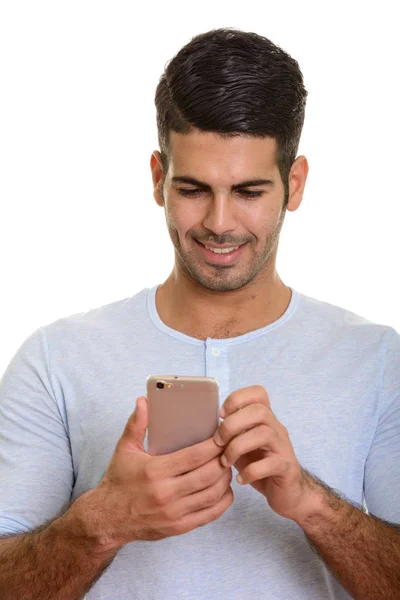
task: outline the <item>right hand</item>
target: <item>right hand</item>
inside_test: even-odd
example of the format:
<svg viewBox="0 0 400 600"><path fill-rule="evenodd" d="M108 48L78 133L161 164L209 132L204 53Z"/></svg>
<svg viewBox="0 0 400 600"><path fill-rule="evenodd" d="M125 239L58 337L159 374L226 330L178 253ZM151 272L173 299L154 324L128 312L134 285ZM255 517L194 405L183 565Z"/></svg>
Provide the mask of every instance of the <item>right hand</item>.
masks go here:
<svg viewBox="0 0 400 600"><path fill-rule="evenodd" d="M102 492L102 505L108 520L107 526L108 534L117 547L133 541L142 540L156 540L185 533L219 518L233 502L233 493L231 487L232 469L221 466L220 456L225 448L217 446L212 438L197 444L166 455L152 456L145 451L143 444L148 423L147 408L147 399L142 396L137 399L136 409L129 419L122 435L117 444L108 468L97 490Z"/></svg>

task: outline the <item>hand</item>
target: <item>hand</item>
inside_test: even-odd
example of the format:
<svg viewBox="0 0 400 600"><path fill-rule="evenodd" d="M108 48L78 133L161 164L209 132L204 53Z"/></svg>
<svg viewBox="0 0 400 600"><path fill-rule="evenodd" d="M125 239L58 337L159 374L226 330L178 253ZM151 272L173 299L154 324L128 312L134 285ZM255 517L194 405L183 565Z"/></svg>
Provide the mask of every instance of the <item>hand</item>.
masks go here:
<svg viewBox="0 0 400 600"><path fill-rule="evenodd" d="M138 397L136 409L129 419L122 435L118 442L106 473L97 488L100 495L99 499L107 524L107 546L112 547L119 547L129 542L140 540L156 540L185 533L219 518L233 502L233 493L230 485L232 478L232 469L222 466L219 458L223 450L214 442L213 438L187 448L163 456L152 456L146 453L143 444L148 421L147 410L147 401L145 397Z"/></svg>
<svg viewBox="0 0 400 600"><path fill-rule="evenodd" d="M239 472L237 481L244 484L249 483L266 498L271 508L280 515L299 522L311 515L316 505L317 493L315 482L302 468L297 459L287 430L272 412L267 392L263 386L255 385L236 390L225 399L220 415L224 420L220 425L214 437L216 443L225 448L221 461L227 466L234 465Z"/></svg>

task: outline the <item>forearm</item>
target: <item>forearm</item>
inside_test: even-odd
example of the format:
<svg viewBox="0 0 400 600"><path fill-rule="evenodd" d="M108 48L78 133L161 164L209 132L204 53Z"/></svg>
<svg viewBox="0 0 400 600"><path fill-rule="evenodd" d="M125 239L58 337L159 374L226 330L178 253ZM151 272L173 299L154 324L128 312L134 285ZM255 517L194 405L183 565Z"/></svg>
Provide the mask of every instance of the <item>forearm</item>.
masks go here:
<svg viewBox="0 0 400 600"><path fill-rule="evenodd" d="M90 511L95 507L94 496L89 492L77 500L66 513L42 529L20 536L0 539L0 599L5 600L65 600L78 600L82 598L113 559L117 550L103 545L95 533L91 531Z"/></svg>
<svg viewBox="0 0 400 600"><path fill-rule="evenodd" d="M364 513L358 508L347 502L324 484L320 489L318 508L313 515L298 523L302 528L311 544L336 578L355 600L394 600L400 598L400 527Z"/></svg>

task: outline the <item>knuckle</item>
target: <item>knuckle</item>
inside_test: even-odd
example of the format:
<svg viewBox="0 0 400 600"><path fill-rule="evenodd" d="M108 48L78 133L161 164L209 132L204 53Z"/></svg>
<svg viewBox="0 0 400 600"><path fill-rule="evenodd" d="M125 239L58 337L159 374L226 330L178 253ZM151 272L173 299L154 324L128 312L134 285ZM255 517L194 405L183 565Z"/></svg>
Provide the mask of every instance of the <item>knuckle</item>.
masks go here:
<svg viewBox="0 0 400 600"><path fill-rule="evenodd" d="M157 478L157 472L155 468L153 463L149 462L143 468L143 476L146 482L152 482L156 480Z"/></svg>
<svg viewBox="0 0 400 600"><path fill-rule="evenodd" d="M215 486L214 488L210 490L207 496L206 504L209 506L216 505L221 499L222 494L223 496L223 490L221 493L221 489L220 486Z"/></svg>
<svg viewBox="0 0 400 600"><path fill-rule="evenodd" d="M233 429L231 425L229 423L231 422L226 423L226 421L224 421L220 426L220 433L223 440L227 437L231 436L233 433Z"/></svg>
<svg viewBox="0 0 400 600"><path fill-rule="evenodd" d="M233 405L235 405L236 401L239 400L241 395L239 390L233 390L229 396L229 399L225 400L227 406L229 402L229 407Z"/></svg>
<svg viewBox="0 0 400 600"><path fill-rule="evenodd" d="M273 430L268 426L264 424L257 426L257 435L264 441L270 441L271 439L276 437L276 432Z"/></svg>
<svg viewBox="0 0 400 600"><path fill-rule="evenodd" d="M170 494L168 493L164 490L159 489L155 489L153 492L153 500L157 506L162 507L166 507L170 502Z"/></svg>
<svg viewBox="0 0 400 600"><path fill-rule="evenodd" d="M258 403L254 406L256 407L256 412L257 418L261 419L264 417L265 417L266 412L266 408L264 404Z"/></svg>
<svg viewBox="0 0 400 600"><path fill-rule="evenodd" d="M233 501L233 493L230 487L225 493L218 503L213 506L211 510L212 512L212 516L211 521L216 519L223 514L232 503Z"/></svg>
<svg viewBox="0 0 400 600"><path fill-rule="evenodd" d="M280 436L280 432L274 429L270 432L271 438L272 436L275 440L279 440Z"/></svg>
<svg viewBox="0 0 400 600"><path fill-rule="evenodd" d="M271 428L264 424L263 424L259 426L259 430L260 432L263 436L264 437L270 438L271 436L275 435L275 431L273 430L271 430Z"/></svg>

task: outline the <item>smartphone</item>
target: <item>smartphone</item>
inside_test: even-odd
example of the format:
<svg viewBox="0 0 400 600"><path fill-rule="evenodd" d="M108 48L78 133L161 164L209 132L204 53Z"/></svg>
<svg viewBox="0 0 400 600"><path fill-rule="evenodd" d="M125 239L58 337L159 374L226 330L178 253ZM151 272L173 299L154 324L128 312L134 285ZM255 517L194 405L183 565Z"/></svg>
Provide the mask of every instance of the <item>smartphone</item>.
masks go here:
<svg viewBox="0 0 400 600"><path fill-rule="evenodd" d="M203 441L213 436L219 424L219 384L217 379L211 377L191 376L151 375L146 379L148 414L148 453L152 455L167 454Z"/></svg>

